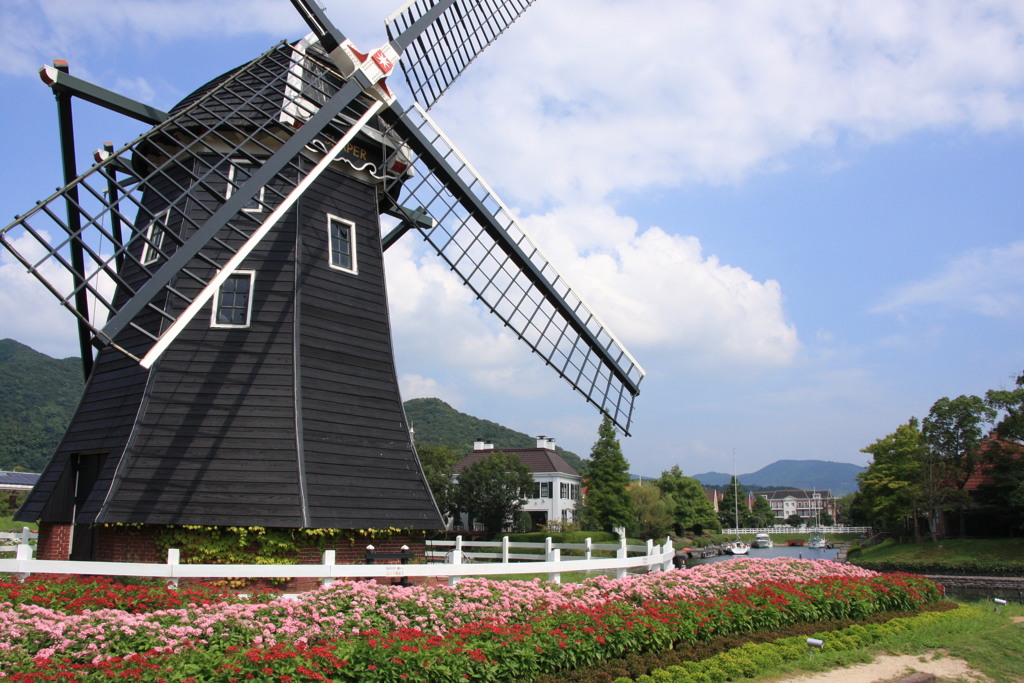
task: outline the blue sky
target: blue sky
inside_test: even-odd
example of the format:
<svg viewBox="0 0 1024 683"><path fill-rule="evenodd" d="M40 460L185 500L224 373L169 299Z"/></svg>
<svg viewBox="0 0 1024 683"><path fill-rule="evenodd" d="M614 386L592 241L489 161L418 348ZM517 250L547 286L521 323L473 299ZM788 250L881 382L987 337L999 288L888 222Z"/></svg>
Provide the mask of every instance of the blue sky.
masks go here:
<svg viewBox="0 0 1024 683"><path fill-rule="evenodd" d="M623 450L636 473L653 476L677 463L689 475L712 470L748 472L781 458L867 462L860 450L913 416L924 416L935 399L1008 386L1024 368L1024 7L1017 0L961 2L618 0L541 0L470 68L431 113L521 219L538 243L648 371ZM4 125L1 214L10 220L60 184L55 105L35 72L56 57L70 60L72 73L165 110L206 80L306 30L287 0L5 0L0 6L0 120ZM599 415L483 313L433 255L407 237L388 252L389 287L403 396L439 396L461 411L527 432L554 436L560 445L586 457L596 436ZM57 357L76 353L72 322L4 257L0 257L0 337L12 337ZM328 15L365 51L383 42L388 4L327 0ZM102 141L126 142L141 126L78 102L75 117L81 165Z"/></svg>

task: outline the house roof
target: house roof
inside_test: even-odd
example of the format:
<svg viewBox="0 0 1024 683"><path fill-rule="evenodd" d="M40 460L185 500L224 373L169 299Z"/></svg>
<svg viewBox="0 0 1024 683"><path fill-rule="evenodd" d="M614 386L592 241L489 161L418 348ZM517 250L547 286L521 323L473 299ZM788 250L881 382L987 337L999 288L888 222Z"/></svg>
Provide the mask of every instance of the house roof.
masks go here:
<svg viewBox="0 0 1024 683"><path fill-rule="evenodd" d="M0 488L29 488L35 485L40 476L40 473L14 472L0 471Z"/></svg>
<svg viewBox="0 0 1024 683"><path fill-rule="evenodd" d="M467 467L490 455L500 452L516 455L522 463L528 467L532 473L560 473L576 477L580 477L579 473L571 466L554 450L543 448L494 448L492 449L474 450L455 466L454 470L458 472Z"/></svg>
<svg viewBox="0 0 1024 683"><path fill-rule="evenodd" d="M993 478L989 473L991 466L986 460L986 454L990 451L998 449L1011 458L1017 459L1024 456L1024 449L1018 444L998 438L994 430L979 444L978 451L980 456L978 466L965 483L963 488L968 491L976 490L982 485L995 482Z"/></svg>

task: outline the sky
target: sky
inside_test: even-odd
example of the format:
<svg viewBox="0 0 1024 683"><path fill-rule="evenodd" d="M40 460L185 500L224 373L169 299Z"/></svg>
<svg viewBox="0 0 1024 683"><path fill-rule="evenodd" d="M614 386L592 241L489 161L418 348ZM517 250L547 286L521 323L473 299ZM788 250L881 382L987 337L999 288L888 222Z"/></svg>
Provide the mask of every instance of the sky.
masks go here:
<svg viewBox="0 0 1024 683"><path fill-rule="evenodd" d="M647 371L622 450L634 473L652 477L677 464L686 473L753 471L780 459L815 459L868 464L862 449L913 417L923 418L936 399L1011 387L1024 365L1024 4L1017 0L808 0L540 0L469 68L430 113L504 200L556 266ZM0 212L3 226L61 184L56 106L36 71L56 58L69 60L72 74L166 111L201 84L285 39L296 40L308 31L287 0L4 0L0 5L0 121L3 125ZM553 436L559 445L586 458L597 437L599 413L502 328L423 244L408 235L385 255L402 398L437 397L466 413L535 435ZM0 332L53 357L77 355L73 320L4 254L0 255ZM382 44L391 3L325 0L328 16L364 53ZM78 101L74 111L80 168L105 140L121 145L145 130L142 125ZM390 82L408 107L410 96L395 77Z"/></svg>

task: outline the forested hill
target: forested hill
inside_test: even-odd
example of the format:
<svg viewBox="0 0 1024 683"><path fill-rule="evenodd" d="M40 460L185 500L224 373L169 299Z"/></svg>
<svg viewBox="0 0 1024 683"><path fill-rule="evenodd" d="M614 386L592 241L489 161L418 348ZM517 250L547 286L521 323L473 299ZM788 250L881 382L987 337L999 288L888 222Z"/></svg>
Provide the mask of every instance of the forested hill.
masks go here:
<svg viewBox="0 0 1024 683"><path fill-rule="evenodd" d="M494 444L495 448L530 448L536 446L536 438L490 421L474 417L456 410L442 400L435 398L417 398L404 402L407 416L413 426L416 442L421 444L448 446L467 453L472 450L473 441L483 440ZM582 473L586 470L580 456L556 446L559 454L573 467Z"/></svg>
<svg viewBox="0 0 1024 683"><path fill-rule="evenodd" d="M80 358L54 359L11 339L0 340L0 469L12 470L18 467L31 472L41 472L59 441L80 399L84 385Z"/></svg>

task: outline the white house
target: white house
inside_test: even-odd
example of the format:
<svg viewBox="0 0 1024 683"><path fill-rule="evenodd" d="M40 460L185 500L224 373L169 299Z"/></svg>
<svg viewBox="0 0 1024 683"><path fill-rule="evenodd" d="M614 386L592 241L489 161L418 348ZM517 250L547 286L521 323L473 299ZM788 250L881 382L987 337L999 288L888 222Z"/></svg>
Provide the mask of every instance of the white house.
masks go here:
<svg viewBox="0 0 1024 683"><path fill-rule="evenodd" d="M778 523L784 523L791 515L796 514L805 519L806 522L813 525L819 520L822 513L826 511L834 517L835 513L835 500L829 490L816 490L812 491L790 489L786 490L757 492L769 501Z"/></svg>
<svg viewBox="0 0 1024 683"><path fill-rule="evenodd" d="M494 444L482 441L475 441L473 451L455 467L456 474L463 469L496 452L515 455L531 471L534 481L533 492L522 508L530 515L533 529L555 521L574 522L577 502L581 499L583 477L555 451L555 439L539 436L535 448L495 448Z"/></svg>

